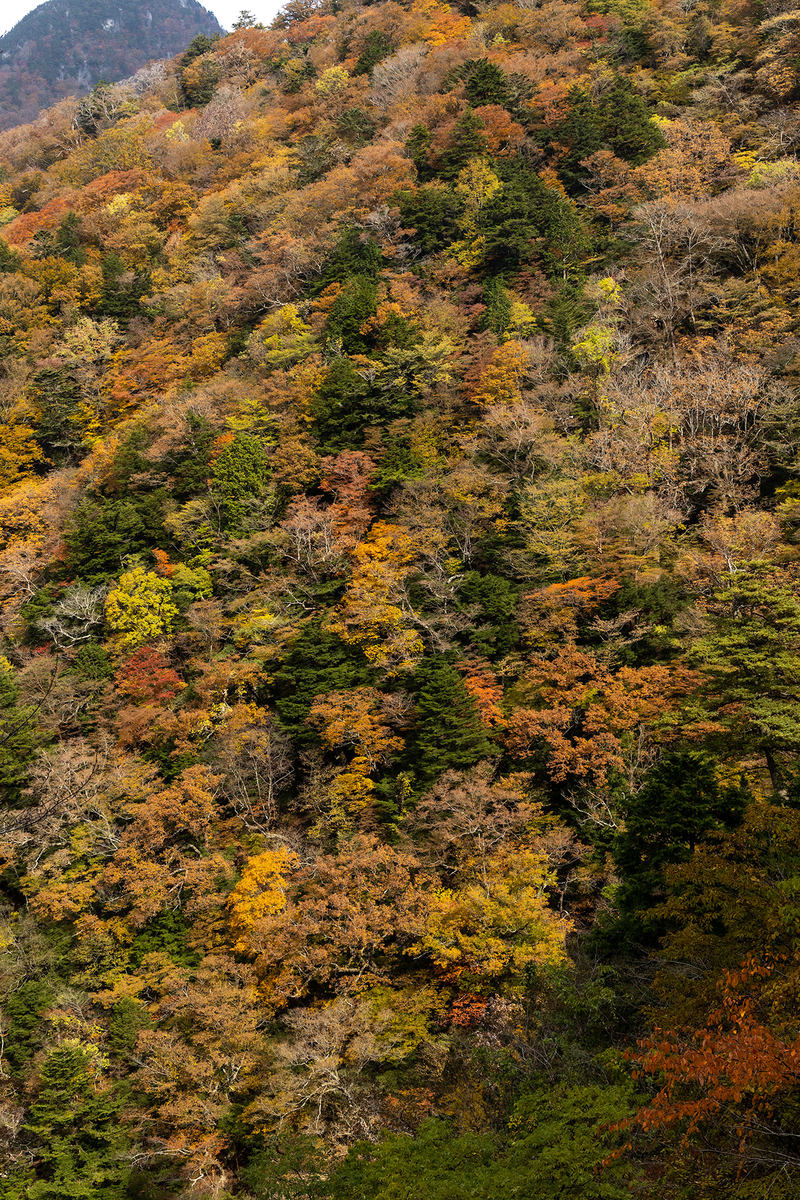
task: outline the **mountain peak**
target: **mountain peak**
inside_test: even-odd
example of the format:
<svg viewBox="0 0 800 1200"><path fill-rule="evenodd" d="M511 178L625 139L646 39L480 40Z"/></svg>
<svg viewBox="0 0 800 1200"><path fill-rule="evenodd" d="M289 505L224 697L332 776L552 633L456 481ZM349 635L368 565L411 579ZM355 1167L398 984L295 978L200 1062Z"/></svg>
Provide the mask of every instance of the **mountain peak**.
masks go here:
<svg viewBox="0 0 800 1200"><path fill-rule="evenodd" d="M171 57L181 51L198 34L214 35L223 32L216 18L196 0L48 0L21 19L0 41L0 130L34 119L40 110L69 95L83 95L101 80L114 81L126 78L153 59Z"/></svg>

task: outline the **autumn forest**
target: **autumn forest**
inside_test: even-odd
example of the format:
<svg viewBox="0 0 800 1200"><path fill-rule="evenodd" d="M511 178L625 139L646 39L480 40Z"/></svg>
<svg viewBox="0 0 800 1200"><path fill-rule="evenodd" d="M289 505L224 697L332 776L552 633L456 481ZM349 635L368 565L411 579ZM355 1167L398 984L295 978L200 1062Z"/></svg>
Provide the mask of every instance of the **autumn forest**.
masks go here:
<svg viewBox="0 0 800 1200"><path fill-rule="evenodd" d="M793 1200L800 1186L800 14L777 0L381 0L291 0L269 28L245 13L229 35L199 35L176 57L57 105L0 136L0 1193L3 1200L313 1200Z"/></svg>

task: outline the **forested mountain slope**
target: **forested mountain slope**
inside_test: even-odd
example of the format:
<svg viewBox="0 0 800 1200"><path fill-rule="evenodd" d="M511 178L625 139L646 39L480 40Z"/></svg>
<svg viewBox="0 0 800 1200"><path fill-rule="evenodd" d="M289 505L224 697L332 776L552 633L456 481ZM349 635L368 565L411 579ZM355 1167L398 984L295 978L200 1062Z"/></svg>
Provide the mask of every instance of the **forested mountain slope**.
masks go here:
<svg viewBox="0 0 800 1200"><path fill-rule="evenodd" d="M800 1183L797 1118L800 852L800 628L798 15L779 6L601 0L491 4L292 2L273 25L195 42L141 85L104 86L1 135L0 619L2 1196L16 1200L205 1196L522 1200L797 1196Z"/></svg>
<svg viewBox="0 0 800 1200"><path fill-rule="evenodd" d="M198 33L212 37L223 32L215 17L195 0L150 0L146 4L135 0L45 0L0 38L0 130L37 118L40 110L67 96L82 96L101 81L117 81L133 75L152 60L168 58L181 51Z"/></svg>

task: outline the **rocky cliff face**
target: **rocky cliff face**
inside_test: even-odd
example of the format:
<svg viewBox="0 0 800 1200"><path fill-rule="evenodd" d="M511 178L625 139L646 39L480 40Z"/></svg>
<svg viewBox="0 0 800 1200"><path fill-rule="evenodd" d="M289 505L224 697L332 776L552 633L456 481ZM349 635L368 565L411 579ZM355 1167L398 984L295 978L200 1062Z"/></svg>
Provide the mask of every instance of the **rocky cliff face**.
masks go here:
<svg viewBox="0 0 800 1200"><path fill-rule="evenodd" d="M0 40L0 130L34 119L39 111L67 95L84 94L100 80L114 81L128 77L152 59L171 57L187 46L197 34L213 35L222 31L215 17L195 0L48 0L26 16Z"/></svg>

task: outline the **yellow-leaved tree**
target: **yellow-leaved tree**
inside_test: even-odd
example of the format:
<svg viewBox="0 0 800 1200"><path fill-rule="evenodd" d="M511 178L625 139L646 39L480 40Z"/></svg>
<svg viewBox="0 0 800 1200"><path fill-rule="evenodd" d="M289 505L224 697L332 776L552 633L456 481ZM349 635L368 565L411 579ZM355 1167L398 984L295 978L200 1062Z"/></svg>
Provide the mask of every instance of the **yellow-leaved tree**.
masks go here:
<svg viewBox="0 0 800 1200"><path fill-rule="evenodd" d="M411 572L419 547L413 535L402 526L379 521L374 525L365 539L355 549L352 556L352 576L342 601L327 623L327 629L349 644L359 646L371 663L392 675L412 667L422 655L423 643L418 633L410 627L402 606L404 580Z"/></svg>
<svg viewBox="0 0 800 1200"><path fill-rule="evenodd" d="M240 953L248 953L252 948L248 936L256 923L267 917L281 913L286 906L286 877L300 866L298 855L284 847L274 850L267 850L249 859L239 882L233 890L228 901L231 914L231 925L237 940L234 949Z"/></svg>
<svg viewBox="0 0 800 1200"><path fill-rule="evenodd" d="M413 954L427 953L447 979L458 983L460 990L482 993L512 989L521 982L523 971L531 965L559 964L566 961L564 941L573 924L549 908L547 892L554 882L554 873L546 855L528 847L506 845L485 860L476 876L458 889L437 889L430 898L423 936L409 951Z"/></svg>
<svg viewBox="0 0 800 1200"><path fill-rule="evenodd" d="M170 579L163 578L141 567L122 574L118 586L109 593L106 603L106 619L113 636L115 647L120 650L132 650L171 632L179 610L172 601L173 585Z"/></svg>
<svg viewBox="0 0 800 1200"><path fill-rule="evenodd" d="M465 206L464 213L457 224L463 236L449 247L447 253L462 266L469 269L481 262L485 251L485 238L478 231L478 221L481 210L503 186L499 178L491 169L486 160L480 157L473 157L458 174L455 190L456 194L463 199Z"/></svg>

